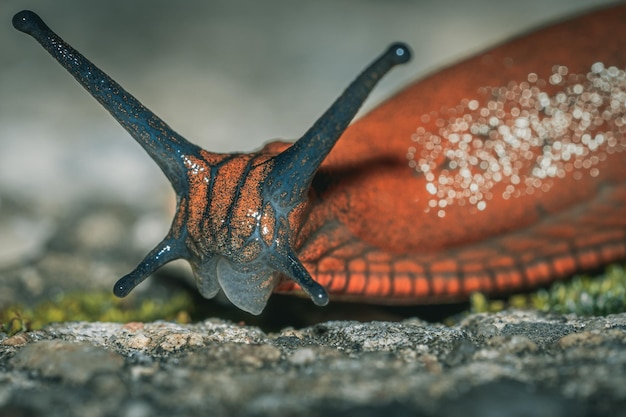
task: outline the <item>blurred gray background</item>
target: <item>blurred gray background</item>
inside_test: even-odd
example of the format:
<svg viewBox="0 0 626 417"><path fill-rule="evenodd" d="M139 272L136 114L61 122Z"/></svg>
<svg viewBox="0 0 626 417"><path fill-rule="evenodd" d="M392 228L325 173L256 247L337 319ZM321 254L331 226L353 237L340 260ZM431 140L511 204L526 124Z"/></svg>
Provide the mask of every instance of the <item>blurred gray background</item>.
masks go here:
<svg viewBox="0 0 626 417"><path fill-rule="evenodd" d="M164 207L173 195L158 168L129 136L35 41L11 27L12 14L26 8L36 11L59 35L88 57L185 137L211 151L247 151L256 149L272 138L298 138L317 118L355 75L392 41L404 40L415 50L412 64L395 70L381 84L367 104L368 109L414 79L517 34L614 1L590 0L461 1L443 0L412 1L406 0L318 0L310 3L285 0L255 1L154 1L4 0L0 1L0 209L7 197L26 202L42 221L66 211L72 204L98 197L149 207ZM0 249L15 246L39 228L31 226L23 233L13 221L10 226L0 224Z"/></svg>

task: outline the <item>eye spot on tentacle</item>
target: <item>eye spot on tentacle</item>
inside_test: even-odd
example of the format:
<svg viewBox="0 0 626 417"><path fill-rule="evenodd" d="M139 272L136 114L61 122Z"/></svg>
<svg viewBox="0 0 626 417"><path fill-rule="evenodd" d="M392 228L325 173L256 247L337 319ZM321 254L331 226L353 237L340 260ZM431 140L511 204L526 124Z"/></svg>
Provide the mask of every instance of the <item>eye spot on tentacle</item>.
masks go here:
<svg viewBox="0 0 626 417"><path fill-rule="evenodd" d="M528 74L527 81L520 83L511 82L505 87L482 87L479 92L488 98L482 102L476 99L465 99L457 106L441 114L434 112L421 116L422 123L436 126L431 131L420 125L412 136L413 145L407 150L408 166L424 176L429 199L425 206L425 212L435 212L440 218L445 216L446 207L453 205L469 205L472 212L484 210L494 196L504 199L515 198L541 191L549 192L554 180L568 176L578 180L589 176L596 177L601 174L599 164L611 154L626 151L626 74L623 70L595 62L587 74L571 74L566 66L555 65L547 80L540 79L535 73Z"/></svg>

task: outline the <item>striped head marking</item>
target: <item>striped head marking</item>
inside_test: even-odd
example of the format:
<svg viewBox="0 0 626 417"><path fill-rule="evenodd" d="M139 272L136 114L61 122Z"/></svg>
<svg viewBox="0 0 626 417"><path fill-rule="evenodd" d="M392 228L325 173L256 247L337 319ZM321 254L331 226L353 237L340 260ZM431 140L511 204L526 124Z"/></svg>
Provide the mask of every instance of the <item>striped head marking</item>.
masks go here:
<svg viewBox="0 0 626 417"><path fill-rule="evenodd" d="M173 260L182 258L191 262L200 293L210 299L221 289L236 306L253 314L260 314L274 288L283 276L290 278L318 305L328 304L327 291L313 280L296 255L295 241L306 211L307 193L315 173L375 85L391 68L410 59L409 48L403 44L394 44L359 75L332 105L302 137L281 153L261 152L249 154L224 155L207 152L183 138L114 81L58 36L32 11L21 11L13 17L14 28L30 35L44 47L131 135L148 153L165 174L176 192L178 204L176 216L167 235L141 262L135 270L120 279L114 286L114 294L125 296L155 270Z"/></svg>

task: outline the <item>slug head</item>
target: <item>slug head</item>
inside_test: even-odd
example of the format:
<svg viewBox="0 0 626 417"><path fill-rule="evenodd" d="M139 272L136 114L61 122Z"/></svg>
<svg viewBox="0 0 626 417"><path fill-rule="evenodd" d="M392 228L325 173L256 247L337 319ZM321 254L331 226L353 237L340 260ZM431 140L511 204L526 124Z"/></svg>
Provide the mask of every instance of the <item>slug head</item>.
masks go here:
<svg viewBox="0 0 626 417"><path fill-rule="evenodd" d="M105 107L158 164L171 183L177 195L177 212L168 234L142 261L133 271L119 280L114 287L114 293L122 298L158 268L175 259L187 259L193 267L199 291L204 297L211 298L221 289L236 306L253 314L261 314L272 291L283 275L292 279L319 305L328 304L328 296L324 288L314 281L298 259L294 243L306 214L307 193L315 173L375 85L391 68L410 59L409 48L403 44L394 44L359 75L306 133L290 147L281 153L265 151L250 154L226 155L210 153L187 141L98 68L49 29L37 15L29 10L14 15L13 24L15 28L32 36L97 100Z"/></svg>

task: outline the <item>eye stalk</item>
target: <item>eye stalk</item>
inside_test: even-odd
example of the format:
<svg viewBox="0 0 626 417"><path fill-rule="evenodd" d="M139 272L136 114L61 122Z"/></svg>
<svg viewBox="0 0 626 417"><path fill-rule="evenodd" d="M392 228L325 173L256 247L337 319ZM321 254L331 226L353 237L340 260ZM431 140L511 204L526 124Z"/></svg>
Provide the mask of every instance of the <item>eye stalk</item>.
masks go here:
<svg viewBox="0 0 626 417"><path fill-rule="evenodd" d="M271 155L260 153L240 155L225 155L210 153L187 141L92 63L60 38L32 11L21 11L13 17L13 24L16 29L28 34L41 44L131 135L148 153L166 175L176 192L178 204L176 216L167 235L132 272L120 279L114 286L114 293L122 298L157 269L175 259L185 258L192 264L200 293L207 298L214 296L221 287L232 302L252 314L259 314L265 306L269 297L281 274L295 281L316 305L325 306L329 301L327 291L316 282L298 259L294 231L300 229L294 214L306 203L308 190L316 172L378 81L394 66L405 63L410 59L410 50L404 43L393 44L357 77L330 107L300 139L282 153ZM251 223L249 211L256 213Z"/></svg>
<svg viewBox="0 0 626 417"><path fill-rule="evenodd" d="M308 131L289 148L274 158L274 168L266 177L264 189L265 199L274 202L277 207L289 212L306 199L307 193L314 176L321 164L350 123L375 85L394 66L408 62L410 55L409 47L401 43L393 44L355 79ZM305 267L301 264L291 245L286 245L277 250L275 268L295 281L311 298L315 304L322 306L328 304L328 295L325 289L312 279Z"/></svg>

